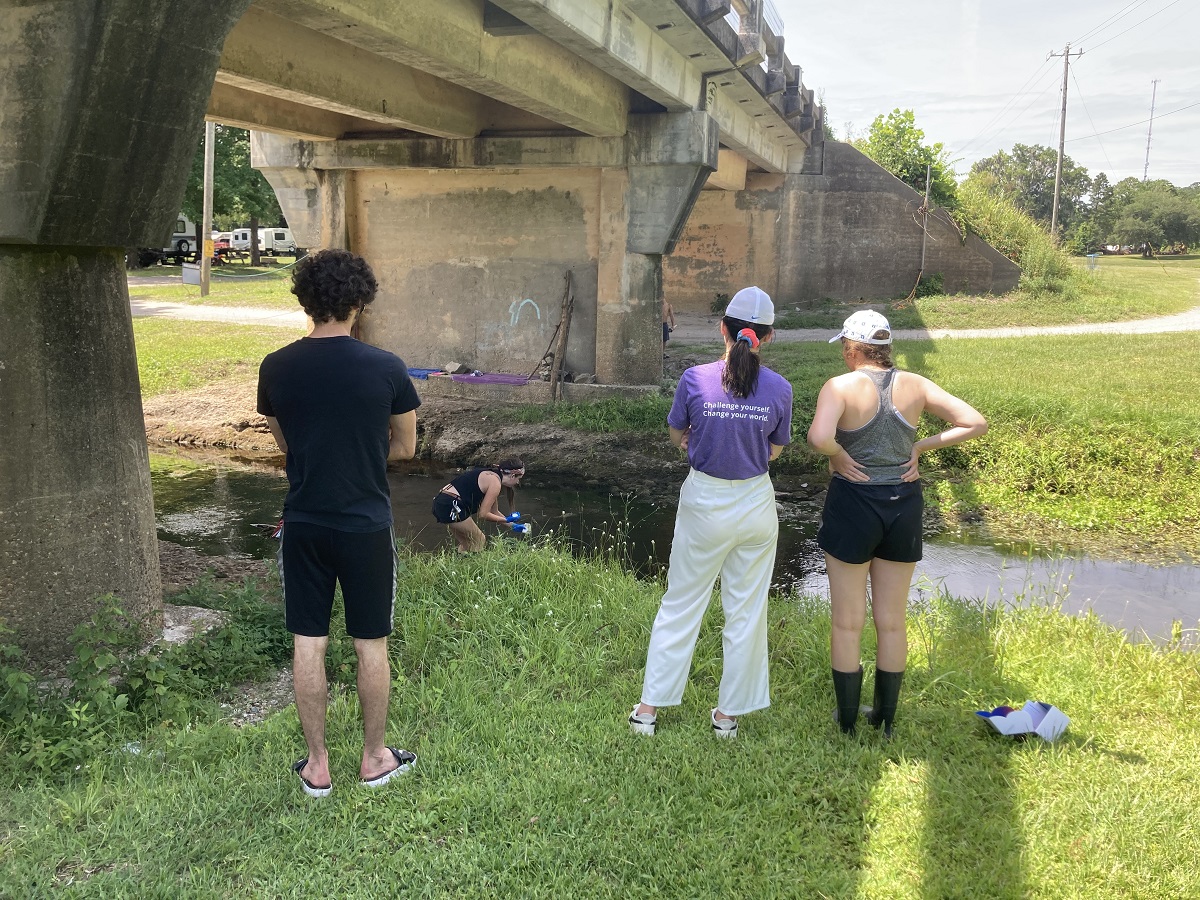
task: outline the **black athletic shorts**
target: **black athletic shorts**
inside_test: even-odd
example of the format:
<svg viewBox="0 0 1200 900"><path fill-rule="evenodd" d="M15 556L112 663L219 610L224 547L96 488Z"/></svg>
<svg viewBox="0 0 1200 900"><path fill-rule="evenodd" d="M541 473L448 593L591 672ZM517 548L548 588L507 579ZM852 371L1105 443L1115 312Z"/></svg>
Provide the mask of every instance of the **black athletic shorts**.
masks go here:
<svg viewBox="0 0 1200 900"><path fill-rule="evenodd" d="M392 632L398 561L392 528L365 533L347 532L302 522L285 522L278 551L278 561L285 606L286 627L293 634L315 637L328 636L336 582L341 584L347 634L357 639L375 639L388 636Z"/></svg>
<svg viewBox="0 0 1200 900"><path fill-rule="evenodd" d="M875 558L898 562L918 562L922 557L922 521L923 495L920 481L908 482L896 485L856 483L835 476L830 481L817 538L818 546L832 557L849 564L863 564Z"/></svg>
<svg viewBox="0 0 1200 900"><path fill-rule="evenodd" d="M448 524L460 522L470 518L471 513L466 508L461 498L440 491L435 497L433 502L432 511L436 521L442 524Z"/></svg>

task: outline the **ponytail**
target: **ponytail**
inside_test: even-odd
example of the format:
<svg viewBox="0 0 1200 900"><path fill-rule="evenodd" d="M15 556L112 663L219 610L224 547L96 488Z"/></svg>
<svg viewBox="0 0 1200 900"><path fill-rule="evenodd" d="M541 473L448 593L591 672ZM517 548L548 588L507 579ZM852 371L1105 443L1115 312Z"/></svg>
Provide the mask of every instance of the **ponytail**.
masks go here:
<svg viewBox="0 0 1200 900"><path fill-rule="evenodd" d="M761 365L757 350L761 341L774 331L771 325L755 324L727 316L721 319L729 336L734 340L727 353L725 370L722 374L722 387L734 397L743 398L750 396L756 389Z"/></svg>

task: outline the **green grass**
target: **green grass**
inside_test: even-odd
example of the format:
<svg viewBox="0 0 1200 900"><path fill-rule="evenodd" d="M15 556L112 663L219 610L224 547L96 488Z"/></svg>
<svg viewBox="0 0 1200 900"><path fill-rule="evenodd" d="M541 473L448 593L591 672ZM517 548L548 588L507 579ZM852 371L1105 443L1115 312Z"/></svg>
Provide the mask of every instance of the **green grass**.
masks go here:
<svg viewBox="0 0 1200 900"><path fill-rule="evenodd" d="M208 297L201 297L199 287L180 283L167 285L147 285L137 283L137 275L160 276L180 275L178 266L162 266L131 273L132 279L128 288L131 298L183 304L218 306L255 307L288 310L300 310L299 304L291 291L291 268L281 271L274 265L255 267L244 265L229 265L214 268Z"/></svg>
<svg viewBox="0 0 1200 900"><path fill-rule="evenodd" d="M1191 400L1200 389L1200 374L1187 367L1163 365L1162 360L1191 358L1200 352L1200 334L1096 335L976 340L907 341L896 344L898 365L924 375L979 409L989 419L990 432L980 440L923 457L922 466L932 490L926 493L948 519L982 520L996 537L1063 543L1106 552L1130 552L1150 556L1200 555L1200 411ZM768 363L792 381L795 391L796 440L803 441L821 382L844 367L837 348L825 345L781 344L770 347ZM789 465L820 469L820 462L797 445Z"/></svg>
<svg viewBox="0 0 1200 900"><path fill-rule="evenodd" d="M394 682L389 739L420 754L415 774L375 794L355 786L361 739L354 695L337 688L328 719L335 793L325 802L306 799L288 768L304 748L293 708L239 731L217 721L214 704L197 702L193 722L117 733L77 771L37 777L5 756L0 772L0 896L201 897L381 896L474 897L780 897L1179 898L1193 896L1200 855L1200 809L1193 800L1200 775L1200 673L1197 655L1130 642L1097 621L1026 605L1002 611L936 598L912 611L910 660L893 742L870 730L846 740L831 722L827 603L775 596L770 613L772 709L745 717L736 743L717 744L707 724L720 670L719 613L702 630L684 706L661 713L659 736L630 736L623 720L639 693L647 637L662 586L637 580L612 563L578 560L559 550L508 545L468 558L447 555L405 557L391 652ZM990 733L972 711L1034 697L1056 703L1073 721L1059 743L1017 742ZM336 638L330 670L340 683L352 677L345 638ZM120 749L136 738L140 754Z"/></svg>
<svg viewBox="0 0 1200 900"><path fill-rule="evenodd" d="M869 304L881 310L894 328L982 328L1055 325L1134 320L1182 312L1200 305L1200 256L1192 255L1145 260L1132 256L1107 256L1099 259L1096 273L1081 272L1065 295L1048 295L1025 289L998 296L936 295L907 302L893 301ZM860 302L825 301L816 305L790 309L782 304L775 325L779 328L837 328L850 313L865 306ZM1076 259L1076 263L1082 271L1087 262Z"/></svg>
<svg viewBox="0 0 1200 900"><path fill-rule="evenodd" d="M1200 394L1200 373L1186 366L1167 365L1162 361L1200 356L1200 333L1174 333L1157 335L1096 335L898 342L896 360L901 367L923 374L978 408L992 427L983 439L922 458L928 497L948 521L982 522L996 538L1062 544L1110 554L1116 552L1152 557L1200 556L1200 411L1193 399ZM774 472L823 476L825 462L804 448L804 439L822 383L844 369L838 347L822 343L769 344L763 361L791 381L794 391L793 444L773 466ZM639 400L613 400L601 405L571 404L497 411L497 415L528 421L547 421L591 431L627 431L640 439L665 442L668 395Z"/></svg>
<svg viewBox="0 0 1200 900"><path fill-rule="evenodd" d="M253 378L263 357L268 353L301 336L303 332L289 328L237 325L169 319L146 318L134 320L134 332L143 398L170 391L196 388L214 380L240 375Z"/></svg>

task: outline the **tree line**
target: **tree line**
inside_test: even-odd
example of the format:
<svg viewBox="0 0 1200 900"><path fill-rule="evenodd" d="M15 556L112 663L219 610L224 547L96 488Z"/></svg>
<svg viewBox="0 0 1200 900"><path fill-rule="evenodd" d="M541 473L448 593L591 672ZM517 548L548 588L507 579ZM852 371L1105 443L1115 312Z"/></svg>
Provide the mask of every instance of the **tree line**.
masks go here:
<svg viewBox="0 0 1200 900"><path fill-rule="evenodd" d="M1060 186L1058 219L1063 249L1076 254L1096 252L1108 246L1135 248L1145 255L1167 251L1183 251L1200 244L1200 182L1181 188L1164 179L1143 181L1130 176L1113 184L1103 171L1094 176L1064 154ZM916 126L914 111L897 109L875 118L865 136L850 141L855 147L918 191L926 190L926 166L931 167L930 200L954 214L963 212L959 200L963 189L1008 202L1049 231L1052 213L1057 150L1041 145L1015 144L1011 151L1000 151L973 164L962 184L958 182L948 153L941 142L926 143L924 131Z"/></svg>

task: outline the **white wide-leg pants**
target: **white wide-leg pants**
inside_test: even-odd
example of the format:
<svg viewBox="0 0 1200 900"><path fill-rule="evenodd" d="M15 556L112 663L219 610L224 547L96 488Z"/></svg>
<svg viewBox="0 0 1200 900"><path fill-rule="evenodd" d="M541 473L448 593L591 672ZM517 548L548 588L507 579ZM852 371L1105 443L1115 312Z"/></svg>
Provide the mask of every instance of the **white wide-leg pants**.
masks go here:
<svg viewBox="0 0 1200 900"><path fill-rule="evenodd" d="M767 650L767 600L777 547L778 521L774 490L767 473L751 479L733 481L715 478L693 469L681 489L668 572L668 586L655 620L649 645L641 702L658 708L680 704L699 631L718 573L721 578L721 597L726 621L722 632L724 663L717 706L725 715L738 716L770 705Z"/></svg>

